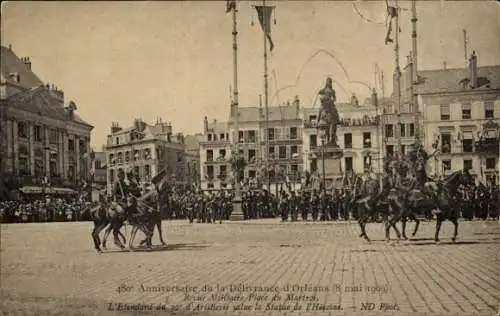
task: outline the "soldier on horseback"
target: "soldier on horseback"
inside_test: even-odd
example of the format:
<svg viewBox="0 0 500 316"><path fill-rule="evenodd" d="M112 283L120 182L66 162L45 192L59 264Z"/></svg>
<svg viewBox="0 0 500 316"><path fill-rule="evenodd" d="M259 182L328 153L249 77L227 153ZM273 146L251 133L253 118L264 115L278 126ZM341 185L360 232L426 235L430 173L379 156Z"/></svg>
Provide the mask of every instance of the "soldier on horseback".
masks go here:
<svg viewBox="0 0 500 316"><path fill-rule="evenodd" d="M128 193L129 193L128 186L125 180L125 174L123 170L119 170L117 175L118 179L115 183L113 190L113 202L111 206L115 210L120 214L124 214L127 207L126 205L127 201Z"/></svg>

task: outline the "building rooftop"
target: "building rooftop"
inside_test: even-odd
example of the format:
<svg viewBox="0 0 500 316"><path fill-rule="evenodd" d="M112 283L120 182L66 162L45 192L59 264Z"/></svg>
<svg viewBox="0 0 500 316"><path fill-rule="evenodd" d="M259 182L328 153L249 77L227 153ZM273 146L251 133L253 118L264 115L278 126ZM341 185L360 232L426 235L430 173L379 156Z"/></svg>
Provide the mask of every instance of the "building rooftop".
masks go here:
<svg viewBox="0 0 500 316"><path fill-rule="evenodd" d="M2 85L5 83L19 86L23 88L28 89L42 85L44 84L31 69L26 64L23 60L16 55L10 47L0 46L0 77ZM13 78L12 74L18 74L19 82ZM9 94L2 97L10 97L10 92ZM28 60L30 64L32 62Z"/></svg>
<svg viewBox="0 0 500 316"><path fill-rule="evenodd" d="M63 121L73 121L91 127L93 127L74 113L71 120L67 109L65 109L60 99L55 96L46 86L40 84L40 86L32 88L28 90L22 91L12 95L8 98L9 106L20 110Z"/></svg>
<svg viewBox="0 0 500 316"><path fill-rule="evenodd" d="M447 69L427 70L419 71L419 76L423 79L423 83L417 85L417 91L421 94L441 92L453 92L464 91L463 84L462 85L463 80L469 80L469 68L453 68L451 69ZM500 66L485 66L477 68L478 86L476 89L500 89ZM469 87L467 90L471 90Z"/></svg>

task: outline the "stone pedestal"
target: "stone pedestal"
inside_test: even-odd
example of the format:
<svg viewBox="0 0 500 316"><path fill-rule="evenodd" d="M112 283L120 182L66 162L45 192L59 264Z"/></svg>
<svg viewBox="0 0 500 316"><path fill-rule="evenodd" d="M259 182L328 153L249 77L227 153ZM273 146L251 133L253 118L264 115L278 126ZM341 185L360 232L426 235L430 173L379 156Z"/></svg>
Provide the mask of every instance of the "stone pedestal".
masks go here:
<svg viewBox="0 0 500 316"><path fill-rule="evenodd" d="M319 173L323 178L323 160L324 162L324 172L325 182L327 190L331 190L331 189L335 184L336 179L342 176L341 160L343 156L343 151L341 148L327 145L323 145L318 148L315 154L318 159L318 169Z"/></svg>

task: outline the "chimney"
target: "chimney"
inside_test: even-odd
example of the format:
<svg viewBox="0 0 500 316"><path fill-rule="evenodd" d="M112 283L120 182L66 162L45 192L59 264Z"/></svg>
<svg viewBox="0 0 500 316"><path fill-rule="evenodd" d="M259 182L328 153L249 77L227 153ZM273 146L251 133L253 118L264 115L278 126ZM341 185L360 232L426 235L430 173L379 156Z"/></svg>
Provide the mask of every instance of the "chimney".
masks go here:
<svg viewBox="0 0 500 316"><path fill-rule="evenodd" d="M29 57L22 57L21 60L25 65L28 70L31 71L31 62Z"/></svg>
<svg viewBox="0 0 500 316"><path fill-rule="evenodd" d="M473 88L473 89L477 87L477 57L475 53L475 51L474 50L469 60L470 84L471 88Z"/></svg>
<svg viewBox="0 0 500 316"><path fill-rule="evenodd" d="M204 118L204 132L206 133L208 130L208 120L206 115Z"/></svg>
<svg viewBox="0 0 500 316"><path fill-rule="evenodd" d="M295 105L296 109L297 116L300 112L300 101L298 95L296 95L294 99L293 104Z"/></svg>

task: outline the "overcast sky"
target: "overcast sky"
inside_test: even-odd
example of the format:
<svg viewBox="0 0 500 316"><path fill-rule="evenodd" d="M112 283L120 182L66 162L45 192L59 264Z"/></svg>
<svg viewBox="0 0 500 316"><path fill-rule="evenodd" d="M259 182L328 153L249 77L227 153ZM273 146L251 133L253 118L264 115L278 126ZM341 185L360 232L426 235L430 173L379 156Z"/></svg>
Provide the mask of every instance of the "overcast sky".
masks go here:
<svg viewBox="0 0 500 316"><path fill-rule="evenodd" d="M17 56L31 56L33 70L44 81L53 83L64 90L66 98L76 102L80 116L95 126L92 142L98 151L104 142L112 121L119 121L122 126L129 126L136 116L151 122L158 116L173 123L175 131L190 133L201 132L203 116L226 120L229 106L229 87L232 82L232 17L225 13L226 1L201 2L2 2L2 45L11 44ZM274 1L276 24L271 26L275 49L269 61L270 106L299 95L305 106L311 106L316 92L328 75L333 77L339 101L348 99L353 91L362 99L370 94L368 87L352 81L363 81L373 86L375 62L385 73L386 96L391 93L394 58L393 45L384 45L385 29L385 1L330 1L326 2L296 1L292 2ZM465 1L418 1L418 60L420 69L442 68L445 60L448 68L465 66L462 29L466 29L469 37L469 53L476 50L479 66L500 64L500 8L497 2ZM239 2L239 85L241 106L256 106L263 91L263 37L252 2ZM410 48L411 14L410 10L401 12L401 62L403 66ZM300 79L295 87L282 90L275 99L275 92L281 87L294 85L300 72ZM399 1L402 9L410 9L410 1ZM349 74L347 78L336 60L340 61ZM322 49L331 52L335 58L323 53L317 54Z"/></svg>

